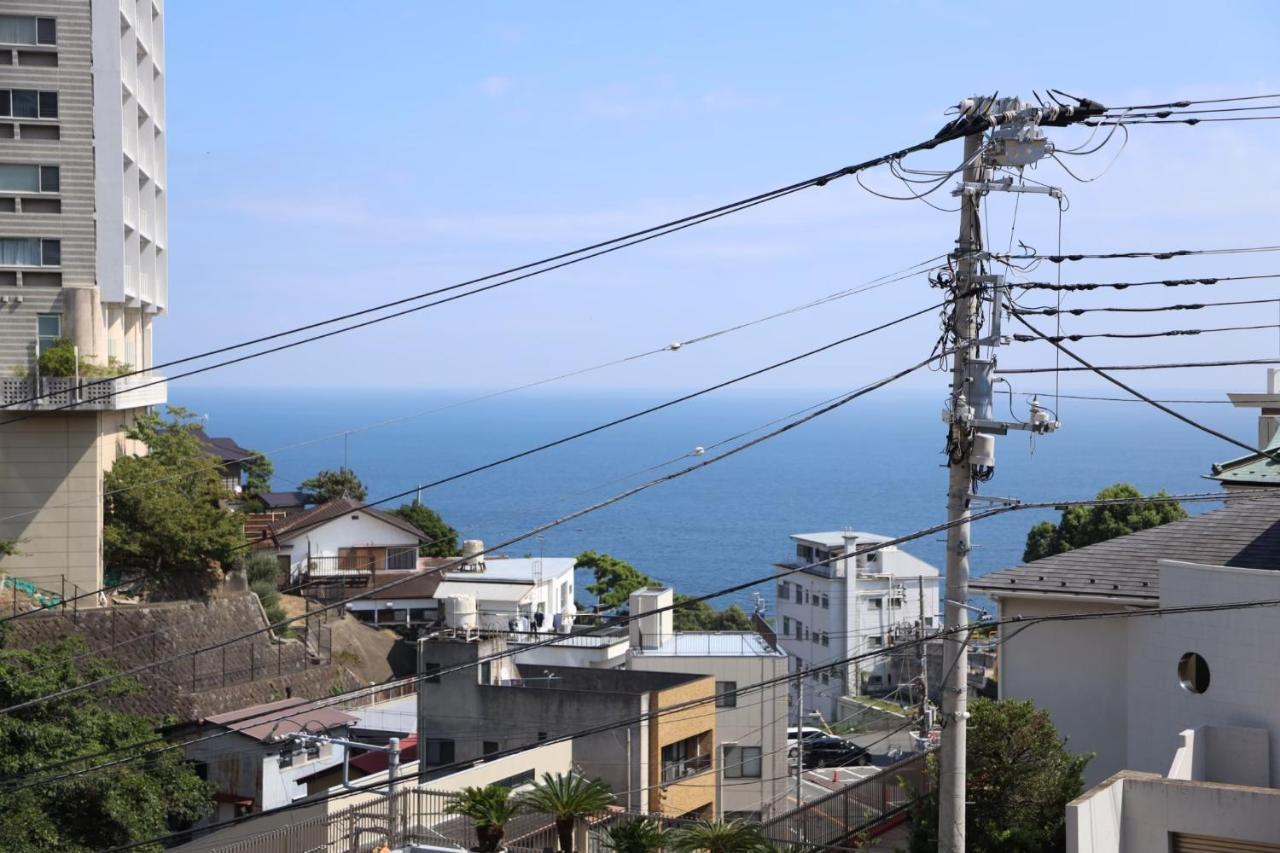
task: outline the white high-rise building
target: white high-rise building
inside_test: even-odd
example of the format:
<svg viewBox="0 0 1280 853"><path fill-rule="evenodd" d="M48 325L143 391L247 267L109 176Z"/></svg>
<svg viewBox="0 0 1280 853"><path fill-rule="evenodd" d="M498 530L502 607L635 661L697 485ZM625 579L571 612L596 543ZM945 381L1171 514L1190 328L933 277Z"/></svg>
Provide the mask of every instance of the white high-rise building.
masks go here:
<svg viewBox="0 0 1280 853"><path fill-rule="evenodd" d="M795 558L775 565L780 574L774 627L780 647L788 654L793 673L797 668L816 667L856 655L882 650L891 643L893 630L918 626L923 612L924 629L932 628L939 619L938 569L894 546L849 558L857 548L888 541L888 537L864 532L836 531L794 534ZM839 697L853 693L887 694L902 686L890 683L893 677L886 658L873 658L849 664L836 664L804 678L803 714L817 712L829 723L837 722ZM792 709L798 708L793 687Z"/></svg>
<svg viewBox="0 0 1280 853"><path fill-rule="evenodd" d="M57 592L65 581L66 594L102 587L102 475L126 448L119 432L137 413L166 400L165 384L152 375L109 377L151 368L153 319L167 307L167 213L165 163L163 1L151 0L0 0L0 408L0 539L19 539L18 553L4 559L1 570ZM40 356L63 339L71 342L79 358L70 371L40 364Z"/></svg>

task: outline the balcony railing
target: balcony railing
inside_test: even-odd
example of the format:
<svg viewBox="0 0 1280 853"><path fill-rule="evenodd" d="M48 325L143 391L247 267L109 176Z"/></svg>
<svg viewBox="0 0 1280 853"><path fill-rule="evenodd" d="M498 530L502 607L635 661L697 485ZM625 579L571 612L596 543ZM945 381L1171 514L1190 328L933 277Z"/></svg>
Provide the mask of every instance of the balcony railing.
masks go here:
<svg viewBox="0 0 1280 853"><path fill-rule="evenodd" d="M662 766L662 784L669 784L694 775L710 770L712 765L712 757L710 753L670 762L665 762Z"/></svg>
<svg viewBox="0 0 1280 853"><path fill-rule="evenodd" d="M163 377L146 374L113 379L92 379L69 377L16 378L12 377L0 378L0 409L31 411L73 409L77 410L110 411L138 408L165 404L167 397L167 383Z"/></svg>

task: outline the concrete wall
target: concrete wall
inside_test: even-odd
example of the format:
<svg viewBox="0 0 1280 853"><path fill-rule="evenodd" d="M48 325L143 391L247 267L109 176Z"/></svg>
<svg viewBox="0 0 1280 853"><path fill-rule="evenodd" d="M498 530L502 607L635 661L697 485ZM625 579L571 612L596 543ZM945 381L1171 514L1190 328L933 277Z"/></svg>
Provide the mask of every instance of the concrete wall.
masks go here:
<svg viewBox="0 0 1280 853"><path fill-rule="evenodd" d="M1171 832L1208 836L1229 841L1280 843L1280 792L1275 789L1168 780L1155 775L1130 771L1116 776L1071 803L1067 808L1068 852L1082 853L1168 853Z"/></svg>
<svg viewBox="0 0 1280 853"><path fill-rule="evenodd" d="M1280 707L1275 686L1280 682L1280 626L1273 608L1251 609L1183 614L1130 621L1130 643L1126 694L1131 708L1128 715L1126 769L1165 772L1183 730L1204 725L1253 727L1270 730L1270 785L1280 784ZM1163 562L1160 567L1160 597L1162 606L1240 602L1280 598L1280 575L1273 571L1200 566L1184 563ZM1181 687L1177 669L1180 657L1187 652L1199 653L1209 665L1210 685L1203 694L1195 694Z"/></svg>
<svg viewBox="0 0 1280 853"><path fill-rule="evenodd" d="M124 451L136 449L120 435L120 427L133 416L126 412L41 414L7 425L0 434L0 518L0 538L19 538L19 553L5 559L0 567L5 573L27 579L52 592L60 592L63 575L69 597L77 586L82 592L102 587L102 475ZM91 599L81 606L94 606Z"/></svg>
<svg viewBox="0 0 1280 853"><path fill-rule="evenodd" d="M1022 626L1006 625L1001 628L1000 698L1031 699L1037 706L1049 712L1060 734L1067 738L1069 751L1097 753L1085 770L1086 785L1095 784L1127 766L1126 746L1129 679L1127 649L1129 633L1144 619L1109 619L1037 624L1022 630ZM1061 612L1096 612L1116 610L1120 605L1113 603L1010 598L999 599L1000 619L1041 616ZM1166 769L1175 749L1171 742L1164 754L1162 769Z"/></svg>
<svg viewBox="0 0 1280 853"><path fill-rule="evenodd" d="M717 803L720 813L761 811L762 803L773 803L781 797L787 783L786 738L788 706L788 685L784 682L738 696L736 707L715 709L718 793ZM698 656L663 656L650 653L631 656L628 665L631 669L711 675L717 681L733 681L740 687L782 676L787 672L787 659L784 655ZM725 744L761 747L761 778L725 778L724 749Z"/></svg>

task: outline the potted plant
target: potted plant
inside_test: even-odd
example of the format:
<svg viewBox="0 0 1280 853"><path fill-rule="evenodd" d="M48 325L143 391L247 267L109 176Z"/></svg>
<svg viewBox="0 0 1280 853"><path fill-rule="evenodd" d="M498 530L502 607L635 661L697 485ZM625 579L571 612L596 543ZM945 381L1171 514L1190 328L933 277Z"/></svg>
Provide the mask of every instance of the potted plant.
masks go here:
<svg viewBox="0 0 1280 853"><path fill-rule="evenodd" d="M517 805L512 799L508 788L498 785L488 785L483 787L473 786L465 788L455 794L446 807L446 813L459 815L471 819L474 825L477 837L476 849L480 853L495 853L499 850L504 833L504 825L517 813Z"/></svg>
<svg viewBox="0 0 1280 853"><path fill-rule="evenodd" d="M544 773L542 779L520 798L520 810L529 813L544 813L553 817L560 846L561 853L573 853L574 831L578 820L600 812L613 802L614 797L606 785L598 781L593 781L574 773Z"/></svg>
<svg viewBox="0 0 1280 853"><path fill-rule="evenodd" d="M761 834L758 825L739 820L721 821L707 821L703 820L670 832L670 847L679 853L694 853L701 850L707 853L760 853L770 847Z"/></svg>
<svg viewBox="0 0 1280 853"><path fill-rule="evenodd" d="M663 848L666 838L666 829L658 822L650 818L640 818L611 826L606 831L605 846L617 853L654 853Z"/></svg>

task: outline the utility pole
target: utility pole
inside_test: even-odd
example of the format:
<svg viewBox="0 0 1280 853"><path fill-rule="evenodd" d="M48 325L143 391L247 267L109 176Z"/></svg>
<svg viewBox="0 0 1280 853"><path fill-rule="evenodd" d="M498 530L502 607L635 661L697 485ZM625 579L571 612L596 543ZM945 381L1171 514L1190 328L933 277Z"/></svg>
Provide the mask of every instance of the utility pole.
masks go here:
<svg viewBox="0 0 1280 853"><path fill-rule="evenodd" d="M802 792L803 784L804 756L804 690L803 686L804 680L803 668L801 666L797 686L797 757L795 791L796 809L800 808L803 804Z"/></svg>
<svg viewBox="0 0 1280 853"><path fill-rule="evenodd" d="M925 631L924 579L922 575L917 577L918 585L918 635L920 642L919 652L921 671L920 680L921 684L920 717L920 737L923 743L928 737L930 728L928 717L928 643Z"/></svg>
<svg viewBox="0 0 1280 853"><path fill-rule="evenodd" d="M974 480L971 460L975 436L969 387L970 363L978 357L977 335L981 296L973 283L979 271L980 234L978 230L980 193L963 191L960 195L960 226L956 252L956 272L952 285L953 309L951 333L954 347L950 422L947 446L949 469L947 504L948 528L946 554L946 590L942 696L944 731L941 753L939 808L939 853L965 853L966 726L967 720L967 644L963 632L968 620L964 605L968 596L970 537L970 501ZM982 159L982 130L964 137L964 184L981 183L985 171Z"/></svg>

